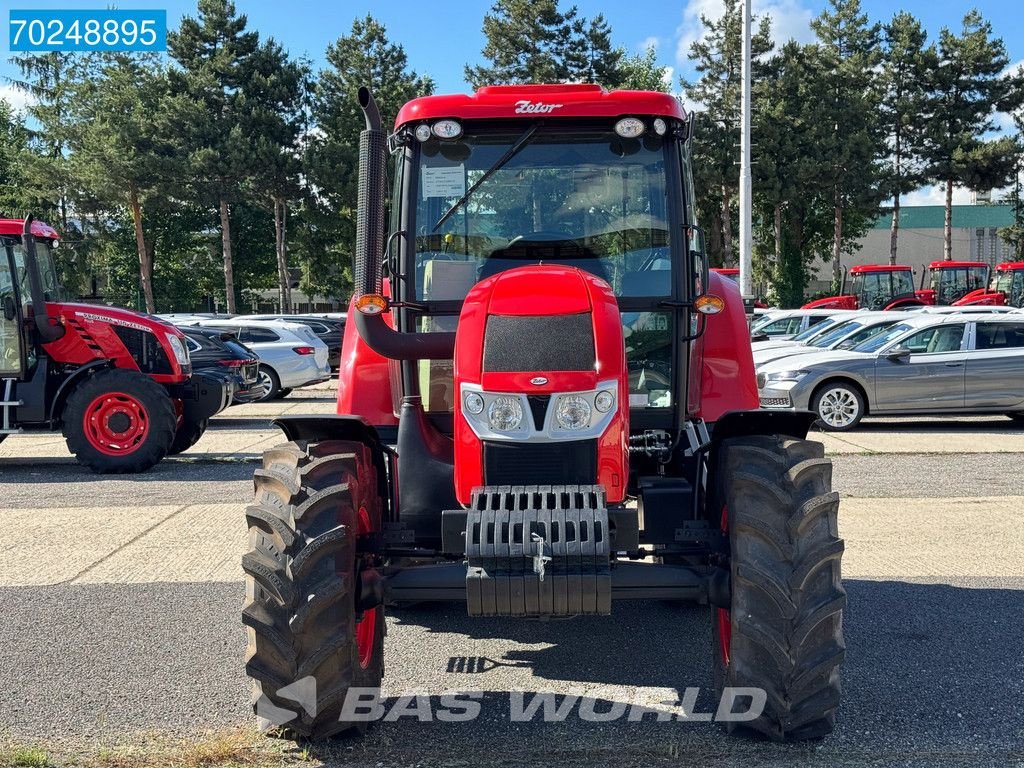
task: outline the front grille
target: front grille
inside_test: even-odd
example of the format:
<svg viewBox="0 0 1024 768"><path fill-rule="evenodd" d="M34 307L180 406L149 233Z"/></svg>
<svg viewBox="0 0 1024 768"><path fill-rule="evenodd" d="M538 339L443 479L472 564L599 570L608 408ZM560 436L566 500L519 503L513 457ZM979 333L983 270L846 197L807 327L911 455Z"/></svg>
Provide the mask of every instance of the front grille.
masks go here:
<svg viewBox="0 0 1024 768"><path fill-rule="evenodd" d="M484 467L484 483L491 486L504 485L567 485L594 484L597 480L597 440L582 440L550 443L518 443L491 441L483 441Z"/></svg>
<svg viewBox="0 0 1024 768"><path fill-rule="evenodd" d="M114 330L138 366L140 371L147 374L169 374L173 373L170 362L159 341L154 334L136 329L122 326L114 326Z"/></svg>
<svg viewBox="0 0 1024 768"><path fill-rule="evenodd" d="M569 315L515 316L492 315L487 320L484 342L483 371L488 372L575 371L593 371L595 367L595 347L592 316L590 312Z"/></svg>
<svg viewBox="0 0 1024 768"><path fill-rule="evenodd" d="M760 397L760 406L763 408L770 408L791 407L791 402L788 397Z"/></svg>

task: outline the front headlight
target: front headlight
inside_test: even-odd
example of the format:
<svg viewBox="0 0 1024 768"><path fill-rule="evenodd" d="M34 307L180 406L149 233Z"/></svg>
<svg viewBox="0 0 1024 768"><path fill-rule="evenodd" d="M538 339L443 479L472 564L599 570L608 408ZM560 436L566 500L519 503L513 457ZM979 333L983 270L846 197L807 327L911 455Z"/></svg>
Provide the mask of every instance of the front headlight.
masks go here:
<svg viewBox="0 0 1024 768"><path fill-rule="evenodd" d="M170 335L172 336L168 336L170 346L179 365L184 366L190 365L190 359L188 351L177 336Z"/></svg>
<svg viewBox="0 0 1024 768"><path fill-rule="evenodd" d="M519 429L523 419L523 410L518 397L500 396L495 398L488 409L488 423L491 429L503 432L513 432Z"/></svg>
<svg viewBox="0 0 1024 768"><path fill-rule="evenodd" d="M589 402L583 397L579 395L567 395L559 398L556 409L556 418L560 427L567 430L580 430L589 426L592 411Z"/></svg>
<svg viewBox="0 0 1024 768"><path fill-rule="evenodd" d="M795 382L799 381L811 372L803 370L793 370L791 371L786 371L766 374L765 379L766 382Z"/></svg>

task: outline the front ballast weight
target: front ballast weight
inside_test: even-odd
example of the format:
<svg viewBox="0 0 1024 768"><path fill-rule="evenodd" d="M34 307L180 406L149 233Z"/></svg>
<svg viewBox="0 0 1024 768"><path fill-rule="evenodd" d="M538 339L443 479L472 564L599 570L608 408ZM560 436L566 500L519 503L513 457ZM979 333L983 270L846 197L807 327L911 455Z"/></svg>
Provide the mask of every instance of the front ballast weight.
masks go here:
<svg viewBox="0 0 1024 768"><path fill-rule="evenodd" d="M582 615L607 615L611 613L610 534L604 488L598 486L500 486L475 489L466 517L465 541L467 610L470 616L566 617Z"/></svg>

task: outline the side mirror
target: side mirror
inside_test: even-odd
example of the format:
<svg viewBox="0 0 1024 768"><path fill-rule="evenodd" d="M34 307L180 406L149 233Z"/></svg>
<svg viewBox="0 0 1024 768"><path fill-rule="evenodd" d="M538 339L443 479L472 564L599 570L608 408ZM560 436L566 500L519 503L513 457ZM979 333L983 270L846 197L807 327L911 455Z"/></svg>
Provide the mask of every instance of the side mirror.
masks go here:
<svg viewBox="0 0 1024 768"><path fill-rule="evenodd" d="M696 225L692 225L687 229L688 237L688 247L692 268L691 300L695 300L707 293L709 278L709 265L706 253L705 237L703 229Z"/></svg>
<svg viewBox="0 0 1024 768"><path fill-rule="evenodd" d="M911 355L911 350L905 347L898 346L889 350L885 355L886 358L894 362L904 362L908 361Z"/></svg>

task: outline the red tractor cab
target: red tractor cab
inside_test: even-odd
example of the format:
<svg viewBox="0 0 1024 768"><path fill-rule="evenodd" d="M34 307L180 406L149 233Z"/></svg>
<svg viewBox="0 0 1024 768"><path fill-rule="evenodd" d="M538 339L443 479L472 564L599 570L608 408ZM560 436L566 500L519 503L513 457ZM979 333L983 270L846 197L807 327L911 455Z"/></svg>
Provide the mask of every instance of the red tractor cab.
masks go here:
<svg viewBox="0 0 1024 768"><path fill-rule="evenodd" d="M850 268L848 274L844 272L840 295L818 299L805 304L802 308L829 308L853 310L858 309L884 310L923 305L924 302L915 295L912 267L901 265L857 265ZM850 291L846 290L848 275L850 279Z"/></svg>
<svg viewBox="0 0 1024 768"><path fill-rule="evenodd" d="M1024 307L1024 262L1004 262L996 266L987 289L980 288L968 293L954 303L957 306L986 305Z"/></svg>
<svg viewBox="0 0 1024 768"><path fill-rule="evenodd" d="M921 287L915 294L926 305L958 305L960 300L969 294L979 290L983 291L989 282L990 266L983 262L934 261L928 265L927 274L929 281L928 287L924 288L925 274L922 274Z"/></svg>
<svg viewBox="0 0 1024 768"><path fill-rule="evenodd" d="M711 605L711 652L720 692L739 687L771 693L744 725L779 741L817 738L831 731L838 703L844 597L831 470L821 445L805 440L813 414L760 411L745 311L735 282L710 271L697 223L690 162L692 122L677 99L659 92L609 92L594 84L487 86L470 95L430 96L403 105L392 130L385 130L369 90L358 92L367 127L361 134L354 286L343 347L337 415L278 418L289 442L266 452L247 517L252 549L245 555L247 663L257 718L294 735L319 738L361 725L348 695L380 689L385 608L390 602L456 601L472 616L526 619L611 614L620 600L694 600ZM384 217L388 151L395 165L391 222ZM580 629L580 654L595 641Z"/></svg>
<svg viewBox="0 0 1024 768"><path fill-rule="evenodd" d="M64 301L52 254L60 242L56 230L30 218L26 220L0 219L0 388L0 441L12 434L62 429L69 449L81 463L98 472L141 472L159 462L165 455L187 449L199 438L210 416L227 406L233 393L229 383L218 376L193 376L183 333L154 317L118 308Z"/></svg>

